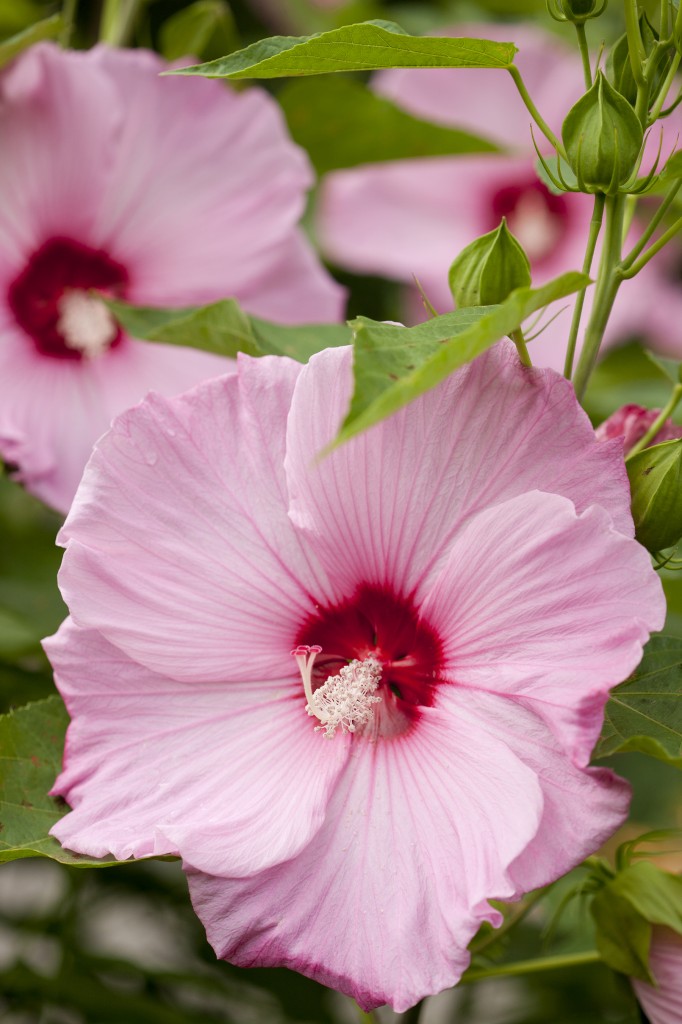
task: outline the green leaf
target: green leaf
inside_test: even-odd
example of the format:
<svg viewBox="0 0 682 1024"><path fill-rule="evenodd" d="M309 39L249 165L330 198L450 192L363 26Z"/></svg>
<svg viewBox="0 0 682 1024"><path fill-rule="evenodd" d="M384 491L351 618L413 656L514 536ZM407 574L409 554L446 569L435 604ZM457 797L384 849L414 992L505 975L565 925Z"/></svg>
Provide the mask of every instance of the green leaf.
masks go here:
<svg viewBox="0 0 682 1024"><path fill-rule="evenodd" d="M376 94L359 82L349 78L340 77L320 80L300 80L287 83L278 96L294 140L308 152L318 174L367 163L477 152L492 152L497 150L495 144L467 132L421 120L402 110L391 101Z"/></svg>
<svg viewBox="0 0 682 1024"><path fill-rule="evenodd" d="M643 352L646 358L659 370L662 375L675 384L682 383L682 363L675 360L666 358L645 349Z"/></svg>
<svg viewBox="0 0 682 1024"><path fill-rule="evenodd" d="M394 23L385 21L368 21L309 36L291 37L279 36L259 41L238 52L217 60L167 73L231 79L254 78L271 78L356 71L367 71L398 67L425 68L487 68L508 69L512 64L517 48L511 43L499 43L482 39L410 36Z"/></svg>
<svg viewBox="0 0 682 1024"><path fill-rule="evenodd" d="M189 56L210 57L214 55L226 53L235 48L238 39L233 17L229 5L222 0L199 0L174 14L165 21L160 32L161 51L165 58L170 61Z"/></svg>
<svg viewBox="0 0 682 1024"><path fill-rule="evenodd" d="M642 451L625 459L630 484L632 499L632 510L637 540L652 552L657 552L675 545L682 536L682 438L647 447Z"/></svg>
<svg viewBox="0 0 682 1024"><path fill-rule="evenodd" d="M682 769L682 639L656 635L647 643L642 661L630 679L613 690L605 710L605 722L601 737L593 753L596 758L637 750Z"/></svg>
<svg viewBox="0 0 682 1024"><path fill-rule="evenodd" d="M637 911L628 900L612 890L611 886L607 885L597 893L589 906L596 925L596 946L604 961L615 970L627 975L649 982L653 980L648 967L652 927Z"/></svg>
<svg viewBox="0 0 682 1024"><path fill-rule="evenodd" d="M170 309L134 306L115 300L107 299L107 305L126 331L135 338L159 343L189 347L227 357L235 357L239 351L254 356L274 354L288 356L302 362L321 349L351 343L351 331L345 324L281 325L248 315L234 299L225 299L207 306Z"/></svg>
<svg viewBox="0 0 682 1024"><path fill-rule="evenodd" d="M55 14L33 24L17 34L5 40L0 43L0 68L8 63L24 50L33 45L43 40L57 38L62 28L62 14Z"/></svg>
<svg viewBox="0 0 682 1024"><path fill-rule="evenodd" d="M68 715L61 698L54 696L45 700L30 704L0 717L0 862L28 857L43 856L66 864L86 866L103 866L120 862L93 859L65 851L55 839L48 835L49 830L68 810L64 802L47 795L60 769Z"/></svg>
<svg viewBox="0 0 682 1024"><path fill-rule="evenodd" d="M456 369L471 361L502 338L518 328L526 318L549 303L578 291L590 281L581 273L568 273L535 290L528 288L517 289L500 305L489 307L471 307L443 315L418 326L409 328L382 323L360 317L350 323L354 330L354 365L355 387L348 414L332 447L340 444L385 418L438 384Z"/></svg>
<svg viewBox="0 0 682 1024"><path fill-rule="evenodd" d="M648 861L637 861L628 866L598 892L591 904L591 910L597 926L596 938L597 946L604 960L617 971L654 983L649 968L649 954L653 925L667 926L682 935L682 877L662 871Z"/></svg>

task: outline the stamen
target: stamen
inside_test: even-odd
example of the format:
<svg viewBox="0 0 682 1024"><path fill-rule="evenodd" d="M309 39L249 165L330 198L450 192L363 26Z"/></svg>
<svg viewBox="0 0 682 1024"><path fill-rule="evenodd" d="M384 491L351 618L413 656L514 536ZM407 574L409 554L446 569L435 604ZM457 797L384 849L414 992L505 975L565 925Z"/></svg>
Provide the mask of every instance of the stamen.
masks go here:
<svg viewBox="0 0 682 1024"><path fill-rule="evenodd" d="M381 701L381 697L375 695L381 676L381 667L378 661L371 656L363 661L357 659L342 667L338 674L327 678L323 685L312 691L312 670L315 659L321 648L316 646L300 646L291 652L300 668L307 700L306 709L309 715L317 717L321 724L315 731L324 730L325 738L332 738L337 728L344 732L354 733L358 727L370 721L374 714L373 705Z"/></svg>
<svg viewBox="0 0 682 1024"><path fill-rule="evenodd" d="M81 352L88 357L96 357L102 355L116 338L118 326L105 304L98 298L81 289L66 289L59 300L58 305L60 315L56 326L67 347Z"/></svg>

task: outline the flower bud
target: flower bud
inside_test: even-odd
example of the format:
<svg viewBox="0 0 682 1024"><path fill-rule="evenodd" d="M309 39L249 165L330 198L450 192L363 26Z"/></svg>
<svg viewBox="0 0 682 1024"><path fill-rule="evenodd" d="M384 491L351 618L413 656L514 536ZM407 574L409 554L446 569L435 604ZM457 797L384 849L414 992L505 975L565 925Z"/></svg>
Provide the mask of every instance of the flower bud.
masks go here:
<svg viewBox="0 0 682 1024"><path fill-rule="evenodd" d="M547 0L548 12L557 20L566 21L581 24L590 19L600 16L606 8L607 0L553 0L553 6L551 0Z"/></svg>
<svg viewBox="0 0 682 1024"><path fill-rule="evenodd" d="M634 107L637 96L637 86L632 72L627 35L623 34L611 48L608 55L605 68L607 77L618 93L624 97ZM649 55L658 39L658 35L644 13L639 20L639 29L644 48L645 54Z"/></svg>
<svg viewBox="0 0 682 1024"><path fill-rule="evenodd" d="M623 438L625 456L637 444L650 428L660 413L659 409L648 409L635 404L629 404L618 409L600 425L596 429L595 433L598 440L610 440L619 437ZM652 440L649 446L682 437L682 426L678 426L668 419Z"/></svg>
<svg viewBox="0 0 682 1024"><path fill-rule="evenodd" d="M636 171L638 158L643 144L643 128L630 103L613 88L602 72L598 72L593 86L569 111L562 128L562 136L570 165L575 174L581 191L613 194L631 178Z"/></svg>
<svg viewBox="0 0 682 1024"><path fill-rule="evenodd" d="M682 537L682 438L649 447L628 459L626 465L631 487L632 509L636 539L652 553L675 546Z"/></svg>
<svg viewBox="0 0 682 1024"><path fill-rule="evenodd" d="M498 228L476 239L461 252L450 267L449 283L456 305L460 308L466 307L497 304L505 300L511 292L520 287L528 287L531 283L531 277L529 260L519 242L507 227L504 217Z"/></svg>

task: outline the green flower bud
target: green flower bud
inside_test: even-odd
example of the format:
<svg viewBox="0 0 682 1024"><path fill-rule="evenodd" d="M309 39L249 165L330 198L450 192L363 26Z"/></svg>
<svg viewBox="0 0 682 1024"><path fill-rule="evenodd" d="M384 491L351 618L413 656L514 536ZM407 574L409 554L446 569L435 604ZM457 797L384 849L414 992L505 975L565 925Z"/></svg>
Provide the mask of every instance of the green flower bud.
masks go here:
<svg viewBox="0 0 682 1024"><path fill-rule="evenodd" d="M528 287L531 283L531 277L529 260L519 242L507 227L504 217L498 228L478 238L461 252L450 267L449 284L456 304L459 308L486 305L495 305L505 300L511 292L520 287Z"/></svg>
<svg viewBox="0 0 682 1024"><path fill-rule="evenodd" d="M606 8L607 0L547 0L548 12L557 20L566 21L581 24L587 20L600 16Z"/></svg>
<svg viewBox="0 0 682 1024"><path fill-rule="evenodd" d="M682 536L682 438L650 446L627 460L626 465L630 481L632 500L632 510L637 540L653 553L674 546Z"/></svg>
<svg viewBox="0 0 682 1024"><path fill-rule="evenodd" d="M673 37L676 48L679 53L682 53L682 5L680 5L676 12L673 30Z"/></svg>
<svg viewBox="0 0 682 1024"><path fill-rule="evenodd" d="M570 165L576 176L580 190L585 192L613 194L633 176L643 142L642 126L631 105L615 90L602 73L598 72L593 86L569 111L562 128L562 136Z"/></svg>
<svg viewBox="0 0 682 1024"><path fill-rule="evenodd" d="M637 86L632 73L627 36L623 34L612 47L606 61L606 73L607 77L616 90L634 106L637 98ZM640 33L646 56L649 56L658 40L658 34L645 14L641 14L639 21ZM657 87L660 83L665 72L661 64L657 70L652 88L652 95L656 95Z"/></svg>

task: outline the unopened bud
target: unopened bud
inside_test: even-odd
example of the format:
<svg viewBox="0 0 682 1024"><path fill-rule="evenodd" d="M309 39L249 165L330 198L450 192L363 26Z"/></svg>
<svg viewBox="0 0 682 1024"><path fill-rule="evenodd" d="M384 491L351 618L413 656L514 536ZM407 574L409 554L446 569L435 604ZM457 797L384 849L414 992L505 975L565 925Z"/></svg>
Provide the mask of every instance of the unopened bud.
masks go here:
<svg viewBox="0 0 682 1024"><path fill-rule="evenodd" d="M562 128L562 136L570 165L576 176L580 190L584 192L614 194L632 178L635 173L643 141L643 128L630 103L613 88L602 72L598 72L593 86L569 111Z"/></svg>
<svg viewBox="0 0 682 1024"><path fill-rule="evenodd" d="M566 21L581 24L590 19L600 16L606 8L607 0L547 0L548 12L557 20Z"/></svg>
<svg viewBox="0 0 682 1024"><path fill-rule="evenodd" d="M643 438L660 414L660 409L648 409L635 404L628 404L618 409L600 425L596 428L595 433L598 440L609 440L617 438L623 438L625 456ZM650 441L649 446L682 437L682 426L675 425L671 419L667 419L654 438Z"/></svg>
<svg viewBox="0 0 682 1024"><path fill-rule="evenodd" d="M682 441L678 439L662 443L645 449L627 460L626 465L631 487L632 512L637 540L653 553L672 547L682 538Z"/></svg>
<svg viewBox="0 0 682 1024"><path fill-rule="evenodd" d="M508 228L504 217L498 228L476 239L461 252L450 267L449 285L458 308L497 304L502 302L517 288L530 286L531 278L529 261L520 243Z"/></svg>

